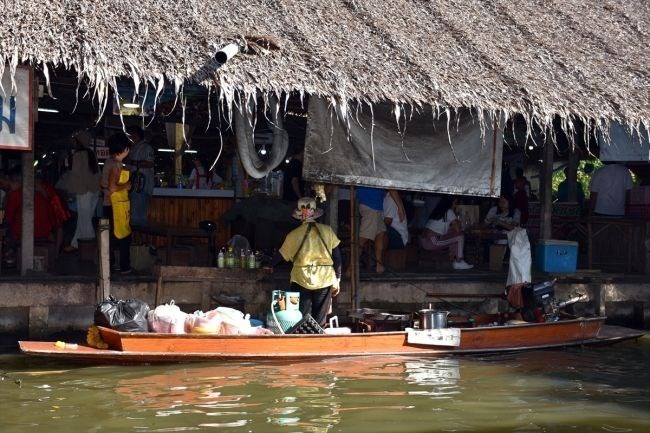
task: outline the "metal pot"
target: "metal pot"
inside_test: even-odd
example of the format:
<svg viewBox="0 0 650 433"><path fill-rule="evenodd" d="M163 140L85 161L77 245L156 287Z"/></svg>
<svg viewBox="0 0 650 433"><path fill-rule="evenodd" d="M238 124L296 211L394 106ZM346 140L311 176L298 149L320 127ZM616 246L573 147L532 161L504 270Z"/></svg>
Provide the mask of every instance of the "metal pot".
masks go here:
<svg viewBox="0 0 650 433"><path fill-rule="evenodd" d="M425 309L418 311L422 319L421 322L421 329L434 329L447 328L447 320L449 312L447 311L440 311L429 309Z"/></svg>

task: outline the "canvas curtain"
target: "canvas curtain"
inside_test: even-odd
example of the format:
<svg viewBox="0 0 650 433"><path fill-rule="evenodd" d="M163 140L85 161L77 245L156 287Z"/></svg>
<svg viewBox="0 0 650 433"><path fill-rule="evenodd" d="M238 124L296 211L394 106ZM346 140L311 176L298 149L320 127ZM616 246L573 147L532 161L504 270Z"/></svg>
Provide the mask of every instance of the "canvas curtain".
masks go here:
<svg viewBox="0 0 650 433"><path fill-rule="evenodd" d="M493 121L485 116L482 130L477 114L466 110L448 120L445 112L437 119L429 107L418 112L396 112L394 105L373 105L372 109L366 104L362 110L349 111L346 122L340 120L345 118L344 113L329 106L325 100L313 97L309 103L303 174L304 178L311 181L339 184L351 184L419 191L482 196L498 196L500 187L502 144L502 135L500 131L494 134Z"/></svg>

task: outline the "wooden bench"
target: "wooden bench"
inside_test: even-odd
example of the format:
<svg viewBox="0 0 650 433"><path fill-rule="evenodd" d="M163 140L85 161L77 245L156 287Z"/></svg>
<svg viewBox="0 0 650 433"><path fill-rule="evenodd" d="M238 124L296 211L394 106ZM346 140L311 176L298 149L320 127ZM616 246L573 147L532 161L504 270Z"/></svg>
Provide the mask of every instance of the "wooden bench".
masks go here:
<svg viewBox="0 0 650 433"><path fill-rule="evenodd" d="M214 247L217 231L211 233L200 228L177 226L173 226L153 223L146 226L132 226L132 232L154 236L158 236L166 238L166 245L167 249L166 260L166 265L171 265L171 249L176 245L175 242L180 239L187 238L202 239L206 240L207 255L210 264L214 264L215 260L214 255Z"/></svg>
<svg viewBox="0 0 650 433"><path fill-rule="evenodd" d="M413 264L417 265L418 259L418 248L415 244L411 243L402 249L386 250L384 257L384 264L389 271L403 271L407 269L408 265Z"/></svg>

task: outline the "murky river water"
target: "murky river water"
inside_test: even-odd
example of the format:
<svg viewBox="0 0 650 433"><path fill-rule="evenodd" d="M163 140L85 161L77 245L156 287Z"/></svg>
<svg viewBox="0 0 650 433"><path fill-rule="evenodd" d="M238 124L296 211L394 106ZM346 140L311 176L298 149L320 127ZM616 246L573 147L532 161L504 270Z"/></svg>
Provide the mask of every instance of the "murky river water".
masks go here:
<svg viewBox="0 0 650 433"><path fill-rule="evenodd" d="M542 351L482 357L430 358L353 358L307 362L267 363L211 363L157 366L80 366L13 355L0 355L2 378L0 385L0 433L29 432L164 432L187 431L252 432L502 432L650 432L650 336L640 340L608 347Z"/></svg>

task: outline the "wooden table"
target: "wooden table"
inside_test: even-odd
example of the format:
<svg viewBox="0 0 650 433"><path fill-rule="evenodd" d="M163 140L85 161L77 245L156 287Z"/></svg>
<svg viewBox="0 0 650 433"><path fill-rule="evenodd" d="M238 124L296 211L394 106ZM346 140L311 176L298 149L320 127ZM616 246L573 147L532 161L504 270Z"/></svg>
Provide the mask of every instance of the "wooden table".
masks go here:
<svg viewBox="0 0 650 433"><path fill-rule="evenodd" d="M167 252L166 257L166 264L171 265L171 249L174 245L175 241L180 238L188 238L207 239L206 247L208 250L209 263L213 264L215 262L214 251L215 240L217 235L217 230L211 233L205 230L198 228L159 224L150 224L146 226L132 226L132 231L138 233L147 234L147 235L164 237L166 241Z"/></svg>
<svg viewBox="0 0 650 433"><path fill-rule="evenodd" d="M507 234L502 230L485 227L485 226L478 225L470 227L465 230L466 244L469 245L474 244L474 252L476 259L476 264L479 265L483 263L483 255L485 246L493 243L498 240L507 240Z"/></svg>

